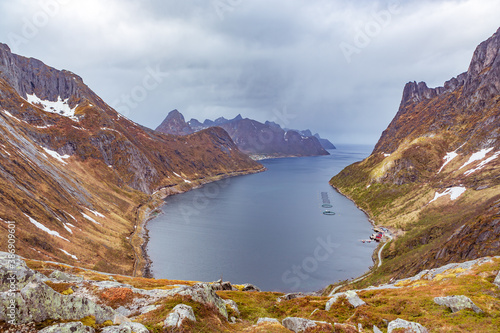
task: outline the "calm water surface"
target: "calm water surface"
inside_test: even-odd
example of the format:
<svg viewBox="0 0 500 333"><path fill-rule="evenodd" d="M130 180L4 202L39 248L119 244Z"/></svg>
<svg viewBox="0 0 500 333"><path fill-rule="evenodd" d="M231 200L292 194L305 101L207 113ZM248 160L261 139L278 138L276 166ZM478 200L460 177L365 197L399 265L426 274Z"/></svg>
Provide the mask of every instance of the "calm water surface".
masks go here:
<svg viewBox="0 0 500 333"><path fill-rule="evenodd" d="M210 184L202 188L168 198L162 208L164 214L155 219L148 224L150 239L148 246L148 253L153 262L152 271L156 278L203 281L213 281L222 278L235 284L252 283L264 290L283 291L317 291L331 283L361 275L372 263L371 256L376 244L360 243L372 233L371 226L364 213L357 209L354 204L329 186L328 181L346 166L369 155L372 147L362 146L346 146L330 152L331 156L277 159L261 161L269 169L262 173L228 179ZM327 192L336 216L323 215L321 192Z"/></svg>

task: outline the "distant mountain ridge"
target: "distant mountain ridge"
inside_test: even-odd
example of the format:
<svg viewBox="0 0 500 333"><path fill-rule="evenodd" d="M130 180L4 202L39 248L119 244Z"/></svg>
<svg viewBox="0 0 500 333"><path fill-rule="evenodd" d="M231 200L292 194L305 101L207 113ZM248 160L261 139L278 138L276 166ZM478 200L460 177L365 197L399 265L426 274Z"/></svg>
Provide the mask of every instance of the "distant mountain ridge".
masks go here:
<svg viewBox="0 0 500 333"><path fill-rule="evenodd" d="M363 161L347 167L331 180L331 184L351 198L378 223L389 227L401 237L383 252L389 264L381 269L398 277L455 261L463 261L485 256L500 254L500 156L500 28L496 33L477 47L472 58L468 71L446 82L443 87L430 88L423 82L409 82L404 88L402 99L398 112L381 137L370 156Z"/></svg>
<svg viewBox="0 0 500 333"><path fill-rule="evenodd" d="M220 127L227 131L230 136L241 151L257 158L262 157L312 156L330 154L324 149L335 149L334 145L326 139L323 139L317 134L313 136L309 130L303 131L284 129L279 125L275 123L267 121L263 123L243 117L239 115L232 119L219 118L214 121L207 119L202 123L196 119L192 119L187 123L182 115L178 110L174 110L169 113L165 119L155 130L165 133L177 135L188 135L212 127Z"/></svg>
<svg viewBox="0 0 500 333"><path fill-rule="evenodd" d="M71 263L78 261L79 265L111 272L132 274L136 263L142 255L137 250L141 244L140 236L143 213L155 207L150 202L152 193L181 191L234 174L241 174L261 171L263 167L240 152L226 132L219 128L212 128L184 137L166 135L141 126L120 115L84 84L80 77L68 71L59 71L38 60L13 54L7 45L0 43L0 192L0 221L16 221L17 253L25 257ZM0 223L1 232L8 232L6 223ZM7 242L0 243L0 250L7 250Z"/></svg>

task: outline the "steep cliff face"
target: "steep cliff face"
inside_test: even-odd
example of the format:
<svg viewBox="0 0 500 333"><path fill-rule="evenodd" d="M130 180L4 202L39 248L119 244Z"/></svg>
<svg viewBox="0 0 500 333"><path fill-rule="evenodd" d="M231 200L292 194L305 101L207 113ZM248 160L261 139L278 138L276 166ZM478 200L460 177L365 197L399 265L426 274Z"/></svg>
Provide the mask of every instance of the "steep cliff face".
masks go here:
<svg viewBox="0 0 500 333"><path fill-rule="evenodd" d="M500 90L500 28L492 37L478 46L474 54L468 71L446 82L443 87L430 88L423 82L410 82L405 86L400 107L394 119L383 133L370 157L361 162L348 167L332 179L331 183L341 191L351 197L379 223L390 226L400 231L402 236L385 253L392 261L393 269L402 274L445 263L450 260L461 260L499 253L497 224L500 213Z"/></svg>
<svg viewBox="0 0 500 333"><path fill-rule="evenodd" d="M184 137L166 135L143 127L118 114L86 86L80 77L67 71L58 71L35 59L28 59L11 53L6 45L0 44L0 190L0 220L17 222L18 254L28 257L69 262L79 261L79 265L117 272L130 272L134 261L132 248L127 239L134 232L137 206L148 202L150 194L159 189L178 185L186 188L236 172L256 172L263 167L240 152L223 130L208 130ZM3 242L0 247L6 250L7 243ZM0 227L7 229L3 222Z"/></svg>
<svg viewBox="0 0 500 333"><path fill-rule="evenodd" d="M191 119L187 124L184 121L184 117L176 110L170 112L166 118L156 130L170 134L182 135L208 128L215 127L220 127L227 131L229 135L241 151L255 157L275 157L328 155L317 137L304 135L294 130L284 130L277 124L269 122L263 123L243 117L239 115L233 119L228 120L222 117L212 121L207 119L202 123L195 119Z"/></svg>

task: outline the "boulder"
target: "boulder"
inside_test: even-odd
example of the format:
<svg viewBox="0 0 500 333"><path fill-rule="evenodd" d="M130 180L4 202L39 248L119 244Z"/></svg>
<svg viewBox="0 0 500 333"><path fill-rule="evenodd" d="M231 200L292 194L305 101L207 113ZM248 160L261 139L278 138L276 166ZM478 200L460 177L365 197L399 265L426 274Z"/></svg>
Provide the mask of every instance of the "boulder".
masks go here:
<svg viewBox="0 0 500 333"><path fill-rule="evenodd" d="M264 318L259 318L257 322L257 325L259 325L263 323L272 323L281 325L281 324L277 319L273 318L272 318L262 317Z"/></svg>
<svg viewBox="0 0 500 333"><path fill-rule="evenodd" d="M39 331L39 333L93 333L96 331L92 328L84 325L80 322L72 322L68 323L63 323L47 327Z"/></svg>
<svg viewBox="0 0 500 333"><path fill-rule="evenodd" d="M300 332L304 332L306 330L317 326L316 322L311 320L306 319L297 317L288 317L284 319L283 318L282 324L284 327L296 333Z"/></svg>
<svg viewBox="0 0 500 333"><path fill-rule="evenodd" d="M229 290L227 291L235 290L235 288L233 288L231 283L228 281L223 282L221 278L220 280L213 282L212 285L213 288L218 291L222 291Z"/></svg>
<svg viewBox="0 0 500 333"><path fill-rule="evenodd" d="M257 287L255 285L249 284L244 284L243 287L242 291L253 292L260 292L261 290Z"/></svg>
<svg viewBox="0 0 500 333"><path fill-rule="evenodd" d="M227 299L223 300L226 305L230 307L234 310L239 317L240 313L239 309L237 305L233 300L232 300Z"/></svg>
<svg viewBox="0 0 500 333"><path fill-rule="evenodd" d="M149 333L149 330L143 325L139 323L131 322L127 323L124 323L118 326L111 326L103 328L101 332L104 333Z"/></svg>
<svg viewBox="0 0 500 333"><path fill-rule="evenodd" d="M499 272L495 279L493 283L499 287L500 289L500 272Z"/></svg>
<svg viewBox="0 0 500 333"><path fill-rule="evenodd" d="M477 313L482 313L483 311L477 306L468 297L461 295L456 295L458 296L436 297L434 298L434 302L439 305L448 307L453 312L457 312L466 309L470 309Z"/></svg>
<svg viewBox="0 0 500 333"><path fill-rule="evenodd" d="M345 297L349 303L350 304L355 308L366 304L363 300L362 301L356 293L357 292L351 291L345 291L347 292L337 293L335 294L330 298L325 307L326 311L329 311L334 303L341 297Z"/></svg>
<svg viewBox="0 0 500 333"><path fill-rule="evenodd" d="M399 319L399 318L395 320L390 322L388 326L388 333L392 333L394 329L403 329L408 333L427 333L429 332L425 327L418 323L406 321L407 320Z"/></svg>
<svg viewBox="0 0 500 333"><path fill-rule="evenodd" d="M374 325L373 328L373 333L383 333L378 327Z"/></svg>
<svg viewBox="0 0 500 333"><path fill-rule="evenodd" d="M192 286L185 286L168 291L168 296L174 296L178 295L183 296L190 296L193 300L197 302L215 307L219 312L222 315L227 319L228 317L226 306L224 302L216 293L215 289L209 284L203 283L199 283Z"/></svg>
<svg viewBox="0 0 500 333"><path fill-rule="evenodd" d="M282 296L278 297L277 302L287 301L288 300L305 297L306 295L300 292L296 293L292 293L286 294Z"/></svg>
<svg viewBox="0 0 500 333"><path fill-rule="evenodd" d="M296 333L299 332L304 332L310 328L321 329L321 332L334 332L333 326L329 323L321 321L315 321L303 318L293 317L288 317L282 320L282 324L284 327Z"/></svg>
<svg viewBox="0 0 500 333"><path fill-rule="evenodd" d="M187 319L196 322L196 319L192 307L184 304L177 304L167 317L164 322L164 328L178 328L182 326L183 322Z"/></svg>

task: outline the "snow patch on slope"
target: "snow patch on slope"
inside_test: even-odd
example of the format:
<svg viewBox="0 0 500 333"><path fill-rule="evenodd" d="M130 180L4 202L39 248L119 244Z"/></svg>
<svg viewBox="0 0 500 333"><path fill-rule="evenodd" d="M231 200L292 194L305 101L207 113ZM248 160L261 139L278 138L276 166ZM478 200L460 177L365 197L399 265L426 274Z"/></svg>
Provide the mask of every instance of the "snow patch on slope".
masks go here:
<svg viewBox="0 0 500 333"><path fill-rule="evenodd" d="M78 260L78 258L74 255L73 255L62 249L58 249L67 255L71 257L76 260Z"/></svg>
<svg viewBox="0 0 500 333"><path fill-rule="evenodd" d="M464 187L452 187L447 189L442 193L440 193L436 192L433 200L430 201L429 204L435 201L441 197L443 196L450 195L450 199L453 201L455 200L463 194L466 190L466 188Z"/></svg>
<svg viewBox="0 0 500 333"><path fill-rule="evenodd" d="M51 230L29 216L29 215L23 214L30 219L28 220L38 228L43 231L50 234L51 235L58 237L69 242L70 242L69 240L63 237L56 231Z"/></svg>
<svg viewBox="0 0 500 333"><path fill-rule="evenodd" d="M68 163L63 160L72 157L69 155L61 155L55 151L53 151L43 147L43 148L47 154L48 154L59 161L60 162L65 165Z"/></svg>
<svg viewBox="0 0 500 333"><path fill-rule="evenodd" d="M459 168L459 170L476 161L478 161L483 160L490 151L494 149L492 146L491 148L489 148L483 149L471 155L471 156L467 162Z"/></svg>
<svg viewBox="0 0 500 333"><path fill-rule="evenodd" d="M32 104L36 106L41 106L44 111L61 115L69 118L73 120L78 121L78 119L75 115L75 111L78 106L77 104L74 108L70 108L69 103L68 105L69 98L63 101L59 95L58 100L55 102L43 100L36 96L36 94L31 95L27 94L27 101Z"/></svg>
<svg viewBox="0 0 500 333"><path fill-rule="evenodd" d="M100 225L100 223L95 220L91 217L85 214L86 213L81 213L84 218L96 224Z"/></svg>
<svg viewBox="0 0 500 333"><path fill-rule="evenodd" d="M485 165L494 160L499 156L500 156L500 151L496 152L495 151L494 155L481 162L476 168L467 171L463 174L467 176L478 170L482 169Z"/></svg>

